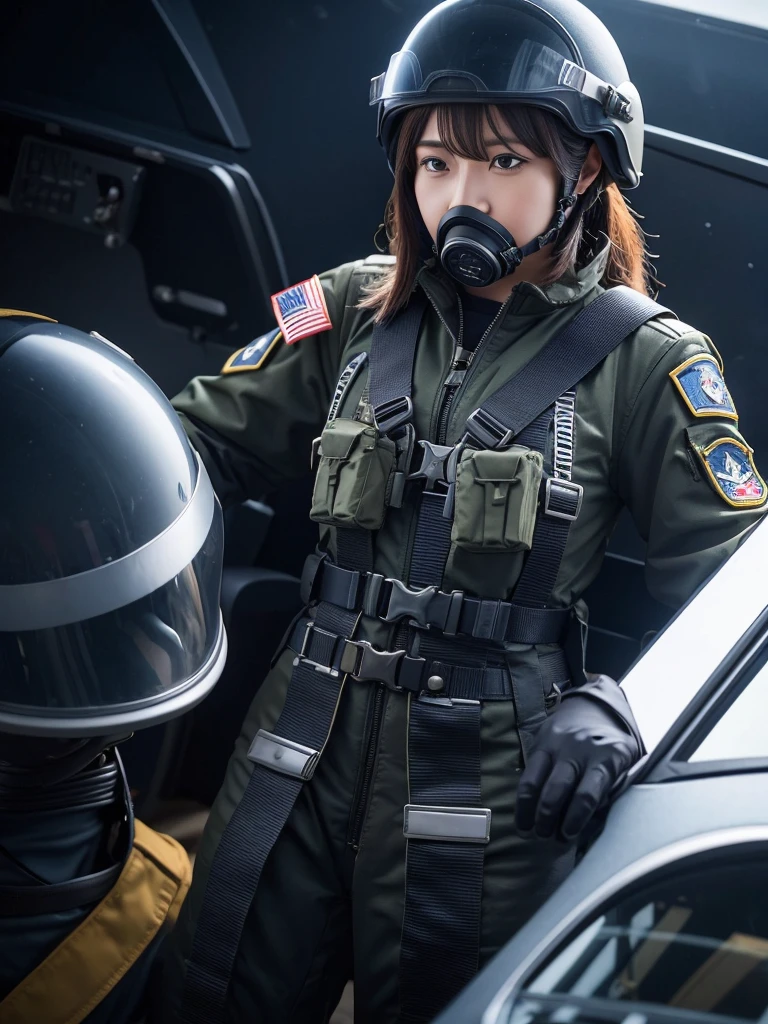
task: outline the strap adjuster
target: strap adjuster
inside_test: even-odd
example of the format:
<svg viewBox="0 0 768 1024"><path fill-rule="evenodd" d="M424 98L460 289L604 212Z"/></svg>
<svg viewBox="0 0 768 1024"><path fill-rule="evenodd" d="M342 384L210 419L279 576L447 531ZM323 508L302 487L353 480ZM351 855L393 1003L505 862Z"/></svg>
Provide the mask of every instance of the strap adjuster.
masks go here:
<svg viewBox="0 0 768 1024"><path fill-rule="evenodd" d="M492 813L490 808L406 804L404 808L403 835L410 840L414 839L485 844L489 842Z"/></svg>
<svg viewBox="0 0 768 1024"><path fill-rule="evenodd" d="M311 779L321 754L318 750L290 740L260 728L254 738L247 755L248 759L276 772L306 781Z"/></svg>
<svg viewBox="0 0 768 1024"><path fill-rule="evenodd" d="M502 448L510 444L514 437L514 432L505 427L503 423L492 416L482 408L477 408L467 418L466 425L469 436L481 444L483 448L490 449Z"/></svg>
<svg viewBox="0 0 768 1024"><path fill-rule="evenodd" d="M404 396L381 404L373 408L374 421L381 433L386 434L410 420L413 414L413 405L410 397Z"/></svg>
<svg viewBox="0 0 768 1024"><path fill-rule="evenodd" d="M311 619L307 621L304 635L298 657L302 663L320 673L334 678L338 678L340 674L339 670L330 665L325 665L312 659L307 656L307 652L310 646L312 633L317 630L320 634L326 632L319 629ZM329 637L333 634L327 634Z"/></svg>
<svg viewBox="0 0 768 1024"><path fill-rule="evenodd" d="M548 477L546 481L544 507L544 514L557 518L572 521L576 520L580 512L583 498L583 489L582 485L564 479Z"/></svg>

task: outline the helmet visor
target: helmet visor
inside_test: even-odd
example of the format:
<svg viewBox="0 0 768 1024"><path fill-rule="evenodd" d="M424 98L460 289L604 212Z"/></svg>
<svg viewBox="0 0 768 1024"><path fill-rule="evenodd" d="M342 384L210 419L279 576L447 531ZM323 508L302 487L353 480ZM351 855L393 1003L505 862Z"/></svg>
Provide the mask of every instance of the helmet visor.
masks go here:
<svg viewBox="0 0 768 1024"><path fill-rule="evenodd" d="M424 20L406 41L403 50L393 55L382 81L377 99L389 99L433 91L507 93L556 85L564 61L578 61L578 54L554 28L548 16L491 3L482 3L434 10L432 17Z"/></svg>
<svg viewBox="0 0 768 1024"><path fill-rule="evenodd" d="M583 68L579 53L563 29L545 13L532 6L526 10L482 1L471 5L441 5L419 24L400 51L392 56L387 71L371 82L371 104L389 101L488 101L561 94L573 100L577 93L603 104L611 95L611 87Z"/></svg>
<svg viewBox="0 0 768 1024"><path fill-rule="evenodd" d="M223 541L222 516L217 507L205 542L190 563L174 577L148 595L108 613L77 622L46 628L0 632L0 730L30 732L34 734L85 735L116 727L132 728L162 719L151 708L165 704L175 692L181 694L198 683L218 657L223 641L219 602Z"/></svg>

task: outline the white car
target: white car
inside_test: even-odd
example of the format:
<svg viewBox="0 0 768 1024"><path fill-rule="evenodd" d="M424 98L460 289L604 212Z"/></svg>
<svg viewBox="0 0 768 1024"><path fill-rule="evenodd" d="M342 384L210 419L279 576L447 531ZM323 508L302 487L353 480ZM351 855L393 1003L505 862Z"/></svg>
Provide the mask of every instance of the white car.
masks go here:
<svg viewBox="0 0 768 1024"><path fill-rule="evenodd" d="M437 1019L438 1024L580 1024L601 1021L628 1024L742 1024L746 1021L768 1024L768 586L768 522L764 519L720 570L693 597L627 673L622 683L642 732L648 754L633 772L627 788L609 812L604 829L564 884Z"/></svg>

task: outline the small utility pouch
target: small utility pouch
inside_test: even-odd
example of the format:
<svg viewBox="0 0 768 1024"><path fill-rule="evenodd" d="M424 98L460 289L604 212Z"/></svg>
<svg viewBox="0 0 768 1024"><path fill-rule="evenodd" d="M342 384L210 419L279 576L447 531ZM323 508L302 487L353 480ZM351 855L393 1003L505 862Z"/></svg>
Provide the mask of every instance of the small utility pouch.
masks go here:
<svg viewBox="0 0 768 1024"><path fill-rule="evenodd" d="M466 449L462 452L457 469L454 518L451 539L458 547L471 551L500 551L517 552L530 550L533 538L539 493L543 470L542 454L522 446L514 445L504 451Z"/></svg>
<svg viewBox="0 0 768 1024"><path fill-rule="evenodd" d="M310 518L317 522L337 526L377 530L382 526L390 494L395 467L396 449L394 442L380 433L376 427L359 421L337 418L328 423L322 433L319 450L320 460L315 481Z"/></svg>

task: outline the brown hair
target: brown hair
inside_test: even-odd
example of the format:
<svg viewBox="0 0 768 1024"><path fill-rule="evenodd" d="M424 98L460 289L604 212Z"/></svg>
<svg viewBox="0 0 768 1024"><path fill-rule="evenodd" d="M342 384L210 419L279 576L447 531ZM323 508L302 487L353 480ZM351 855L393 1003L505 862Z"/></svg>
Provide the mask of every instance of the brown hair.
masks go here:
<svg viewBox="0 0 768 1024"><path fill-rule="evenodd" d="M486 119L494 134L503 142L502 129L506 125L523 144L539 156L552 158L563 179L577 180L592 141L573 132L558 116L531 106L506 104L497 106L464 103L419 107L405 112L398 141L394 187L385 212L385 224L390 251L398 261L368 293L359 305L375 310L377 321L390 317L407 303L419 265L423 258L424 230L412 186L416 169L416 145L433 110L437 110L439 136L451 153L468 159L483 160L489 158L483 140ZM646 294L653 279L645 244L645 235L629 205L603 165L602 172L578 200L553 250L551 268L542 284L556 282L568 269L584 267L598 252L606 236L612 242L601 284L607 287L624 283Z"/></svg>

